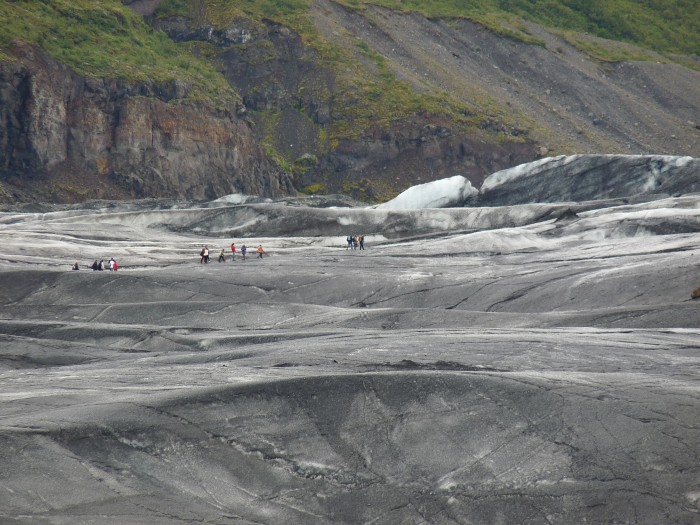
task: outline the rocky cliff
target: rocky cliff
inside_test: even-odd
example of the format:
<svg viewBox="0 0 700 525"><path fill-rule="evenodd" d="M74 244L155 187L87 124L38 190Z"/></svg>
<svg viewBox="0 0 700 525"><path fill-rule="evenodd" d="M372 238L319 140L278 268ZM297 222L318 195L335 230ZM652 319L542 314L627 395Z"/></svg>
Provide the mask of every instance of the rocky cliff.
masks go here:
<svg viewBox="0 0 700 525"><path fill-rule="evenodd" d="M266 158L254 139L250 124L233 111L218 109L206 102L173 102L185 98L188 86L178 82L160 84L149 82L130 84L118 80L85 78L49 57L36 46L18 45L12 51L16 60L0 63L0 141L0 200L28 200L71 201L99 198L125 198L151 196L165 196L207 199L234 192L273 196L293 192L290 178Z"/></svg>

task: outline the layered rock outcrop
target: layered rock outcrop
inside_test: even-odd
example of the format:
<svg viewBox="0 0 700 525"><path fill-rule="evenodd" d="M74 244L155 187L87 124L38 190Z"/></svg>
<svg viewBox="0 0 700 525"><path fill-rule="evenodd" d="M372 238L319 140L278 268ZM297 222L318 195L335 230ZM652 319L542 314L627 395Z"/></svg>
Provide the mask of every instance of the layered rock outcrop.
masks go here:
<svg viewBox="0 0 700 525"><path fill-rule="evenodd" d="M236 112L236 107L226 109L216 108L210 103L189 101L185 98L190 88L184 82L174 81L161 84L150 82L131 84L118 80L85 78L47 56L39 48L20 44L12 51L17 60L0 63L0 118L4 124L0 129L0 200L31 200L72 201L93 198L112 198L161 196L208 199L235 192L272 196L287 194L293 191L291 179L265 156L253 136L250 123Z"/></svg>

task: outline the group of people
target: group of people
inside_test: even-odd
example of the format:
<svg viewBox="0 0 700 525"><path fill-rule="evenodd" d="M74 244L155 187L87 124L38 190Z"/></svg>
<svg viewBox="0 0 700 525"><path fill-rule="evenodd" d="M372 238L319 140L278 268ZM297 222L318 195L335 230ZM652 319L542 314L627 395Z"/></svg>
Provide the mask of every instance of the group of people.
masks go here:
<svg viewBox="0 0 700 525"><path fill-rule="evenodd" d="M359 248L360 250L364 250L364 235L354 234L356 235L348 235L346 240L347 244L346 250L350 249L355 250Z"/></svg>
<svg viewBox="0 0 700 525"><path fill-rule="evenodd" d="M246 261L247 248L245 244L243 244L240 249L241 258ZM236 257L236 249L235 242L232 242L230 249L231 249L231 255L233 261ZM220 252L219 262L224 262L224 251L222 248Z"/></svg>
<svg viewBox="0 0 700 525"><path fill-rule="evenodd" d="M208 245L205 245L200 252L200 264L207 264L209 261L209 250ZM261 244L256 249L257 258L262 259L266 253ZM224 248L221 248L218 253L218 262L225 262L226 258ZM235 261L237 249L234 242L230 245L232 261ZM244 243L240 248L240 253L242 260L246 260L247 248Z"/></svg>
<svg viewBox="0 0 700 525"><path fill-rule="evenodd" d="M113 271L117 271L119 266L116 260L111 257L105 264L104 259L95 260L91 266L93 271L102 271L106 270ZM364 250L364 235L355 235L347 235L347 249L357 249ZM204 245L200 252L200 264L208 264L210 255L208 245ZM261 259L267 254L261 245L258 245L256 252L256 258ZM226 262L225 251L222 247L218 253L218 262ZM244 243L240 248L240 255L242 260L246 260L247 248ZM230 247L232 260L235 261L237 249L234 241ZM72 266L72 270L80 270L77 260Z"/></svg>
<svg viewBox="0 0 700 525"><path fill-rule="evenodd" d="M207 245L205 245L200 252L200 264L205 264L209 262L209 250Z"/></svg>
<svg viewBox="0 0 700 525"><path fill-rule="evenodd" d="M118 263L114 258L110 258L105 264L104 259L95 260L90 267L94 271L102 271L106 270L113 271L117 271L119 267ZM77 261L72 265L72 270L76 271L80 269Z"/></svg>

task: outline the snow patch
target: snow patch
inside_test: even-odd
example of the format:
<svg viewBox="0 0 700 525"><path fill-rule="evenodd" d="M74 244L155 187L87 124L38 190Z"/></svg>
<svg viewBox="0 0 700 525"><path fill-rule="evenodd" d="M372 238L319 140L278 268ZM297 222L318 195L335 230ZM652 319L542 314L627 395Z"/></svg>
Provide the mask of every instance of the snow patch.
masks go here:
<svg viewBox="0 0 700 525"><path fill-rule="evenodd" d="M375 207L379 209L415 209L461 207L467 198L478 193L469 180L460 175L410 187L395 198Z"/></svg>
<svg viewBox="0 0 700 525"><path fill-rule="evenodd" d="M687 492L685 495L686 499L691 503L697 506L700 506L700 491L694 491L690 492Z"/></svg>
<svg viewBox="0 0 700 525"><path fill-rule="evenodd" d="M230 194L211 201L213 203L238 204L244 204L254 199L259 201L259 197L241 194ZM270 201L270 198L265 200Z"/></svg>

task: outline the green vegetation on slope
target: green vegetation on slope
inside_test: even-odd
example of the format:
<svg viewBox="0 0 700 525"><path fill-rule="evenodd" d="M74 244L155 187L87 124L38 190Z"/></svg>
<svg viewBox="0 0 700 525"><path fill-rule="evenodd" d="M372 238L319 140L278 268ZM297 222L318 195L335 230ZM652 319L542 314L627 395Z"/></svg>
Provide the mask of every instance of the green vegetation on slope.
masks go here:
<svg viewBox="0 0 700 525"><path fill-rule="evenodd" d="M656 51L700 55L700 2L696 0L337 0L342 4L355 8L361 8L367 4L378 5L404 11L416 11L430 17L455 18L465 17L473 19L496 29L499 21L506 22L516 17L542 24L551 28L587 33L604 38L631 43Z"/></svg>
<svg viewBox="0 0 700 525"><path fill-rule="evenodd" d="M335 93L325 95L339 100L334 109L334 118L327 133L326 147L333 148L341 139L357 139L371 127L388 128L395 122L423 115L444 119L452 127L468 130L475 135L489 134L498 139L507 127L509 135L515 125L494 100L479 100L475 106L468 107L442 92L420 92L406 82L398 80L382 55L376 52L364 41L355 41L355 49L338 45L323 38L308 18L309 0L242 0L234 4L209 0L164 0L156 14L160 17L178 15L188 17L195 23L209 23L218 28L225 28L234 20L243 16L259 21L265 19L290 27L298 34L306 45L317 52L319 63L333 72L338 79ZM273 118L262 117L268 134L274 134Z"/></svg>
<svg viewBox="0 0 700 525"><path fill-rule="evenodd" d="M164 33L152 30L141 17L117 0L13 0L0 2L0 51L7 59L7 51L15 40L38 45L51 56L86 76L124 79L130 82L153 81L157 83L177 79L191 83L190 98L209 98L223 103L236 100L237 94L211 65L194 57L187 47L175 44Z"/></svg>
<svg viewBox="0 0 700 525"><path fill-rule="evenodd" d="M259 21L267 19L291 28L300 36L306 45L318 52L319 58L339 79L334 97L343 102L336 105L335 116L327 135L329 148L343 138L357 138L371 126L388 127L393 122L423 114L446 119L453 126L472 131L486 129L497 137L514 134L513 116L503 114L494 101L475 98L473 108L453 100L448 94L426 90L422 93L405 82L398 81L383 57L360 40L355 49L339 46L322 38L307 16L309 9L309 0L241 0L235 3L209 0L164 0L157 16L183 15L198 23L209 23L219 28L227 27L232 21L243 16ZM529 35L519 19L531 20L562 31L562 36L588 54L600 60L647 59L652 56L630 46L619 45L607 46L604 40L592 40L583 33L627 42L661 52L700 53L700 17L698 13L700 3L696 0L557 0L334 0L351 9L364 9L369 3L403 11L417 11L428 17L457 18L470 18L502 34L535 43L536 39Z"/></svg>
<svg viewBox="0 0 700 525"><path fill-rule="evenodd" d="M340 89L343 102L336 110L336 119L332 124L330 132L331 139L356 138L371 127L390 129L393 123L419 116L427 116L444 120L449 123L449 127L469 131L472 135L489 134L491 138L497 140L507 133L506 129L515 127L515 123L499 107L495 100L475 100L475 106L469 106L457 101L444 92L419 92L406 82L398 80L387 64L384 56L372 50L366 42L360 40L355 43L361 55L370 63L370 67L355 66L350 77L344 78Z"/></svg>
<svg viewBox="0 0 700 525"><path fill-rule="evenodd" d="M162 33L149 28L142 18L116 0L7 0L0 3L0 58L8 59L7 50L14 40L37 44L50 55L86 76L123 78L129 81L151 80L158 82L179 78L191 82L193 86L190 96L223 99L235 98L234 92L210 64L193 56L187 46L176 45ZM576 37L576 32L629 42L657 51L700 55L700 1L691 0L335 0L351 8L360 9L369 3L405 11L418 11L427 16L451 18L467 17L507 32L506 28L518 27L514 16L568 31L568 40L599 58L606 58L605 50ZM291 27L301 35L306 44L321 51L326 58L344 63L352 58L320 38L306 17L309 7L309 0L241 0L236 2L179 0L165 0L159 11L159 17L180 14L191 17L194 13L218 27L223 27L233 19L243 15L259 20L266 18ZM388 78L383 77L380 88L385 89ZM642 56L627 55L634 59Z"/></svg>

